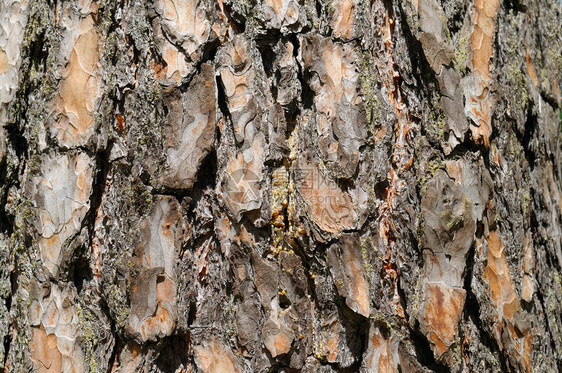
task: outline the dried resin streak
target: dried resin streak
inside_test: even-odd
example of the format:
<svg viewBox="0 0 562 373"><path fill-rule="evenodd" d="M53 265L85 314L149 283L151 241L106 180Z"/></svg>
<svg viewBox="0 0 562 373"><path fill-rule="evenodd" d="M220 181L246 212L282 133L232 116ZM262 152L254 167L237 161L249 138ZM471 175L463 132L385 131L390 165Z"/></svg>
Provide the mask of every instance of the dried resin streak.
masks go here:
<svg viewBox="0 0 562 373"><path fill-rule="evenodd" d="M508 372L557 371L562 365L562 174L561 135L562 9L558 0L331 0L166 0L144 1L62 0L0 0L0 341L0 366L5 372L286 372Z"/></svg>

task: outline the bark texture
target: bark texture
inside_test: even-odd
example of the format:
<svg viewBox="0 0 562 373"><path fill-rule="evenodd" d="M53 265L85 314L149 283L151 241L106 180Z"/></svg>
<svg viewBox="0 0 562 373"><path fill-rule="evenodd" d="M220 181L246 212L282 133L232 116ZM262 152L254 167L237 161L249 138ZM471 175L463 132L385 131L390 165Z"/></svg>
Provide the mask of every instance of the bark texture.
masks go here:
<svg viewBox="0 0 562 373"><path fill-rule="evenodd" d="M553 372L562 368L562 186L560 94L562 63L562 6L558 0L260 0L0 0L0 361L6 372L413 372L436 371L473 372Z"/></svg>

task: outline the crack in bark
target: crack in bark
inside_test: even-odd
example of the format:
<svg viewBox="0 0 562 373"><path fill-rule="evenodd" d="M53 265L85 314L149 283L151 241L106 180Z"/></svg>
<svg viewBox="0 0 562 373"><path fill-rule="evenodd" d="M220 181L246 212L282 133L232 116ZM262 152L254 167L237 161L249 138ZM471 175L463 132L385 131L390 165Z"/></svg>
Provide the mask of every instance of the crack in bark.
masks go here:
<svg viewBox="0 0 562 373"><path fill-rule="evenodd" d="M400 220L399 213L410 207L419 214L419 204L425 192L420 185L403 187L411 189L412 194L403 194L402 183L408 183L413 177L416 165L410 170L408 157L415 154L425 158L425 151L432 152L430 158L441 162L469 158L491 171L498 204L505 204L508 197L500 190L505 186L501 176L496 175L490 165L490 151L481 145L475 144L467 134L450 154L442 154L438 140L430 139L427 147L424 143L420 149L411 145L414 136L432 136L422 119L428 110L440 111L435 102L436 96L429 91L438 82L422 50L421 44L413 35L416 31L410 29L408 8L405 4L382 0L370 3L371 7L381 6L380 11L386 24L374 24L374 28L381 26L388 29L386 44L380 43L380 50L366 49L358 38L348 39L334 37L331 25L335 12L340 11L336 4L329 5L319 0L304 4L313 8L305 10L315 13L313 20L307 19L298 32L294 32L295 28L291 25L273 29L261 13L264 9L262 3L239 4L228 1L214 4L214 10L221 9L226 18L221 20L227 28L221 30L222 23L211 32L216 32L209 41L200 46L201 55L196 62L192 73L175 86L183 93L193 84L193 79L201 70L204 63L213 62L217 67L221 60L221 48L231 41L234 35L248 39L250 43L255 43L261 55L262 64L253 62L256 70L263 70L272 83L270 88L273 101L277 103L280 72L276 65L275 45L279 42L294 44L293 57L297 66L290 66L296 73L295 83L301 87L300 95L290 96L293 101L283 107L283 117L286 123L285 140L297 135L309 135L298 124L305 114L315 113L321 101L312 87L314 76L297 58L301 48L299 39L302 35L321 34L337 44L351 44L366 53L370 53L376 67L372 72L379 75L375 79L387 84L381 91L389 94L388 107L383 107L384 123L392 122L391 117L398 120L386 129L394 132L389 136L383 137L387 152L379 153L392 156L390 170L383 181L377 180L373 193L374 198L384 202L383 206L371 211L362 227L343 230L342 234L372 234L370 223L378 224L379 233L382 238L383 268L380 274L385 287L376 291L388 292L377 306L393 306L402 331L408 330L399 343L402 347L411 343L415 350L414 359L425 368L436 371L445 371L449 368L446 363L436 361L428 338L420 332L419 322L415 322L407 311L415 291L408 283L409 279L398 273L402 260L407 261L406 268L415 270L414 275L420 275L424 264L420 257L418 243L407 227L402 229L401 224L408 224L407 219ZM117 250L120 242L113 242L115 237L96 237L107 233L96 231L96 221L105 211L107 197L109 211L113 202L108 194L111 170L121 166L125 185L137 183L149 194L171 196L181 203L181 210L193 224L195 235L186 242L182 242L179 257L183 264L185 251L211 239L219 249L217 216L224 216L215 193L224 168L217 158L217 147L235 136L230 136L229 130L234 132L232 117L229 108L229 102L219 73L215 74L218 108L224 120L229 122L223 127L228 133L217 131L212 151L201 162L193 187L188 190L159 187L152 177L151 170L142 162L160 151L159 145L150 148L150 154L135 154L134 141L129 144L128 155L111 162L111 153L115 146L116 137L111 138L106 148L98 149L96 145L80 145L70 148L59 145L48 135L46 139L48 149L39 152L34 131L38 119L43 118L35 111L43 101L49 102L49 94L42 89L57 87L42 82L51 82L56 75L50 67L54 57L53 42L62 30L56 27L52 31L46 21L52 19L45 11L56 9L55 23L58 23L58 8L64 6L56 0L46 6L39 1L33 3L30 16L31 22L24 35L25 43L22 53L22 73L15 100L11 105L8 121L5 125L6 143L9 153L0 163L0 214L5 214L0 220L0 233L7 237L13 236L13 242L21 243L23 248L13 249L10 254L15 262L15 269L9 275L9 285L11 293L5 300L8 312L18 316L28 308L15 297L29 274L39 278L41 274L34 259L29 259L26 248L34 248L34 238L27 233L27 227L18 227L24 205L13 207L18 210L13 216L8 215L8 189L21 190L26 170L33 173L38 170L28 170L33 156L47 154L47 151L62 154L77 152L88 155L94 163L92 189L89 199L90 206L79 228L87 230L87 241L83 246L75 249L74 255L68 263L70 274L69 278L49 280L54 284L75 286L79 298L88 299L92 286L94 292L101 292L106 284L91 271L85 250L93 250L97 238L106 238L116 247L106 248L108 255L119 256L125 255ZM327 357L318 357L311 353L305 357L324 369L343 372L359 371L364 363L363 358L368 347L368 336L369 324L373 319L357 315L351 310L334 285L333 298L326 298L322 287L316 284L312 273L315 269L324 273L328 282L335 281L326 263L326 250L332 245L338 243L338 238L331 238L329 242L317 243L310 231L300 236L291 233L291 224L296 224L293 219L302 219L299 223L306 225L308 217L299 210L294 217L287 204L279 208L280 220L283 226L280 233L282 247L293 252L298 257L306 278L302 288L310 296L309 305L321 313L329 307L337 310L337 322L341 323L340 337L346 340L342 342L353 355L355 360L351 366L344 368L340 362L329 363ZM539 178L549 160L554 164L559 161L559 133L556 134L556 151L552 151L544 138L544 130L539 125L548 119L544 113L560 107L558 99L541 88L539 95L550 106L541 113L532 113L537 110L527 103L527 119L523 126L522 133L517 134L516 146L522 146L529 168L524 181L531 183L530 192L531 206L530 223L533 234L533 246L545 250L543 264L552 270L559 270L560 264L553 246L543 235L548 234L550 226L559 218L541 214L551 208L556 209L554 197L550 197L553 207L544 206L547 199L543 195ZM125 41L132 50L132 56L123 59L128 63L136 64L138 76L144 78L152 73L143 60L146 56L158 60L160 57L154 44L150 44L152 36L151 23L159 20L147 12L151 5L132 6L127 1L101 3L95 26L104 30L103 38L108 39L112 37ZM218 324L193 325L204 320L208 305L198 303L199 290L190 293L186 333L176 330L174 336L161 338L156 342L146 342L139 351L145 368L151 363L154 370L176 369L183 365L196 368L191 343L199 345L202 337L191 331L199 330L201 335L221 336L229 340L228 349L235 345L236 335L226 335L223 326ZM509 350L502 351L491 328L494 323L487 319L487 300L479 293L481 289L473 272L479 270L479 263L475 258L477 248L473 245L469 250L462 279L466 297L461 324L475 330L476 337L498 360L503 371L516 370L509 360ZM119 77L106 81L112 83L100 99L100 105L94 111L100 113L94 137L103 135L104 126L111 127L115 121L114 112L124 114L128 110L134 110L144 105L159 105L161 101L145 103L135 102L151 96L145 94L150 90L140 84L140 88L129 80L131 76ZM235 234L241 235L244 230L250 243L244 248L245 252L256 250L266 259L271 253L268 247L275 232L266 224L257 228L252 219L264 218L256 211L244 215L242 222L232 224ZM109 327L113 344L110 351L105 351L95 358L108 366L99 368L108 372L120 363L129 340L126 334L111 316L114 312L102 297L100 308L110 322ZM235 299L229 305L236 306L238 299L233 298L235 293L233 278L238 275L232 271L221 275L219 283L213 283L211 277L200 281L205 282L207 287L220 287L221 295L214 305L219 308L223 299ZM453 34L451 43L460 48L457 42L463 36L462 20L469 16L466 7L447 10L448 32ZM297 343L292 343L290 352L274 358L267 350L263 356L264 369L298 371L291 368L290 355L296 351ZM539 317L540 311L547 313L547 303L550 299L549 283L536 290L536 305L522 303L526 313ZM288 183L294 183L295 175L291 173L293 161L288 154L264 163L264 178L270 177L275 167L285 167L288 172ZM14 328L14 333L5 335L3 341L6 352L3 365L10 364L11 356L23 355L20 338ZM556 355L557 328L556 317L546 318L544 323L552 352ZM160 126L165 119L159 117L160 111L156 110L157 122L153 123L151 118L135 117L141 124L132 123L131 128L153 134L142 126ZM104 63L119 65L122 61L119 48L107 49L101 58ZM524 13L535 8L533 4L522 5L519 0L508 0L504 4L505 8ZM356 180L359 173L359 167L349 180L336 180L340 189L350 192L352 185L361 187ZM499 126L494 129L493 139L498 151L505 152L506 148L502 142L505 130ZM179 41L174 39L164 27L161 33L186 59L190 58ZM110 218L131 219L130 232L122 232L121 238L128 234L133 235L137 222L126 216L119 216L121 207L117 207ZM292 306L290 297L283 295L279 297L280 313ZM249 361L254 351L240 350L233 354L239 359ZM361 155L378 150L378 145L369 144L357 150ZM204 207L208 202L213 218L197 215L200 207ZM514 219L513 224L509 219L500 225L505 229L516 229L520 223ZM129 139L135 137L135 132L127 132L123 127L116 136ZM10 320L12 328L24 326L25 318ZM503 41L495 40L496 53L500 56L500 49L504 48ZM230 265L228 256L218 253L218 260ZM160 83L150 77L144 80L135 77L136 82ZM74 233L62 246L66 247L80 235ZM555 186L559 185L562 171L558 163L558 180L552 181ZM286 191L287 198L295 197L298 191ZM188 346L180 354L176 348L184 343ZM478 237L485 240L483 228L479 227ZM403 251L402 243L411 245L410 251ZM460 338L466 337L463 327L459 326ZM132 15L129 12L141 9L145 13ZM270 257L270 261L280 267L280 261ZM32 223L27 215L23 220L25 225ZM405 253L415 253L411 258L401 257ZM541 269L537 279L546 280ZM557 356L558 369L562 368L562 361ZM26 197L31 201L34 197L24 195L22 199L27 203ZM496 67L501 74L504 70L500 63ZM338 144L343 144L342 138L335 135ZM131 174L141 168L140 177ZM412 97L417 93L422 98L418 101ZM151 45L147 50L143 50L142 45ZM366 32L361 38L372 37ZM279 11L270 6L267 11ZM108 290L105 295L107 300L111 294ZM375 38L382 36L374 31ZM525 163L516 159L524 168ZM375 172L382 172L374 165ZM108 350L110 341L105 341ZM399 352L408 354L412 350ZM209 261L208 266L217 264ZM240 144L233 144L240 150ZM504 17L512 17L511 12ZM104 48L114 44L104 44ZM144 214L147 210L143 210L138 214ZM117 76L121 70L116 68ZM401 196L412 197L407 200ZM537 29L542 25L534 24ZM129 288L125 294L131 294ZM403 318L398 315L403 311ZM388 329L388 334L395 331ZM310 340L316 342L312 335ZM495 116L494 121L501 119ZM412 66L404 68L404 64ZM498 24L505 20L499 19ZM133 188L131 193L137 193ZM11 367L15 370L21 367ZM498 92L503 88L497 87Z"/></svg>
<svg viewBox="0 0 562 373"><path fill-rule="evenodd" d="M475 264L474 255L475 257L476 248L474 244L473 244L468 254L465 270L464 283L463 287L466 292L466 299L464 308L465 320L470 319L477 329L480 341L494 354L497 356L502 368L503 373L509 371L506 362L507 360L494 337L485 329L481 319L480 305L472 289L473 272ZM478 229L483 232L483 226Z"/></svg>

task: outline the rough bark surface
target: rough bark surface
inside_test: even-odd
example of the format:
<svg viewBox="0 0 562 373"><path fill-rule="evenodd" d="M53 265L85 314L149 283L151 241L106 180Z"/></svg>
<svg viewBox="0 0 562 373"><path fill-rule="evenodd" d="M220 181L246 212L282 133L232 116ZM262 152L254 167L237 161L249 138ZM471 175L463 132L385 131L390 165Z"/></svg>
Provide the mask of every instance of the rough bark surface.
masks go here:
<svg viewBox="0 0 562 373"><path fill-rule="evenodd" d="M553 372L562 368L562 186L560 92L562 64L562 6L558 0L260 0L0 0L0 362L6 372L421 372L428 371L483 372Z"/></svg>

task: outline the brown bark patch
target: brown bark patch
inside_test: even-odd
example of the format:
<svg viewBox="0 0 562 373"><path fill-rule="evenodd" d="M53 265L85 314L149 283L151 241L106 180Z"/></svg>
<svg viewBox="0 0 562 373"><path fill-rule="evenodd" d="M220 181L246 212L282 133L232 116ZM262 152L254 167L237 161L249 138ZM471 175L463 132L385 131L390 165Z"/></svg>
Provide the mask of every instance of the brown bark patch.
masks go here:
<svg viewBox="0 0 562 373"><path fill-rule="evenodd" d="M59 141L68 146L82 145L87 139L88 133L92 132L91 127L93 123L96 101L100 95L100 76L96 73L99 57L99 40L92 16L88 16L80 25L80 34L71 53L64 79L60 85L60 101L58 105L59 111L64 116L55 123L55 127L59 130L58 135Z"/></svg>
<svg viewBox="0 0 562 373"><path fill-rule="evenodd" d="M491 114L493 102L490 96L490 61L493 55L493 48L492 44L495 31L495 25L499 4L499 0L475 0L475 13L473 19L474 29L471 36L470 42L473 55L472 57L473 83L467 98L467 107L475 123L471 127L472 137L478 143L482 143L485 147L489 147L489 138L492 131Z"/></svg>
<svg viewBox="0 0 562 373"><path fill-rule="evenodd" d="M230 349L223 344L215 340L194 347L195 361L197 365L203 373L238 373L240 370L237 365L236 359L234 355L230 350Z"/></svg>

